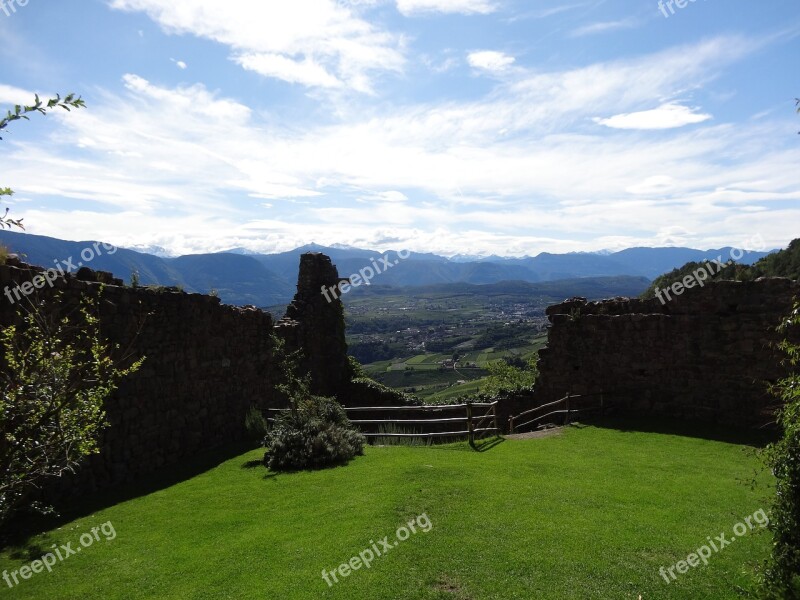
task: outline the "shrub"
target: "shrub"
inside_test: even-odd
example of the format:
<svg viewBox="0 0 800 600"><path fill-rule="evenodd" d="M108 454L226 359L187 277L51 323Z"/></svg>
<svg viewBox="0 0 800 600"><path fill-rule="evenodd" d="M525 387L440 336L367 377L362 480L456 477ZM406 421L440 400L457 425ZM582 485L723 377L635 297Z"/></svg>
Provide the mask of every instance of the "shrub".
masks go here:
<svg viewBox="0 0 800 600"><path fill-rule="evenodd" d="M772 557L768 565L765 578L765 597L772 599L791 600L800 599L800 373L797 369L800 364L800 345L793 343L793 336L800 328L800 303L797 303L789 318L781 325L780 329L786 336L780 347L786 354L785 362L790 368L790 375L777 383L773 390L776 396L783 401L784 405L779 414L778 422L783 431L782 439L769 447L766 454L768 464L776 478L776 497L772 506L770 527L774 534Z"/></svg>
<svg viewBox="0 0 800 600"><path fill-rule="evenodd" d="M355 456L362 454L366 438L353 427L342 407L333 399L314 396L310 396L303 400L299 401L293 409L281 414L276 420L274 428L268 432L265 440L268 450L265 456L265 464L271 469L277 471L285 471L307 469L316 469L346 463Z"/></svg>
<svg viewBox="0 0 800 600"><path fill-rule="evenodd" d="M245 427L249 437L254 440L263 441L265 438L268 431L268 424L261 411L255 406L251 406L245 418Z"/></svg>

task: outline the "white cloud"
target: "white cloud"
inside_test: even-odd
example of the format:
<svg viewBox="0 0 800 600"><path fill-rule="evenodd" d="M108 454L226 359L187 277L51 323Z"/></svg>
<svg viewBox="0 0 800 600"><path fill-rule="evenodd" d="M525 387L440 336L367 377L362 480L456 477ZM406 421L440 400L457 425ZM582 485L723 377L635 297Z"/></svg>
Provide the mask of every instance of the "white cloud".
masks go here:
<svg viewBox="0 0 800 600"><path fill-rule="evenodd" d="M397 8L403 15L408 16L416 15L422 13L431 13L435 12L442 13L479 14L488 14L493 12L498 8L493 0L397 0Z"/></svg>
<svg viewBox="0 0 800 600"><path fill-rule="evenodd" d="M177 60L173 58L170 59L179 69L184 70L188 68L188 67L187 63L181 60Z"/></svg>
<svg viewBox="0 0 800 600"><path fill-rule="evenodd" d="M33 103L35 92L26 90L16 87L3 84L0 84L0 104L7 105L11 105Z"/></svg>
<svg viewBox="0 0 800 600"><path fill-rule="evenodd" d="M299 62L279 54L272 54L262 53L260 54L247 54L236 57L236 61L244 68L258 73L265 76L281 79L290 83L299 83L311 87L319 87L332 88L342 86L342 82L330 73L323 67L309 58Z"/></svg>
<svg viewBox="0 0 800 600"><path fill-rule="evenodd" d="M634 18L629 18L617 21L599 22L586 25L573 30L570 34L571 37L581 37L589 35L599 34L617 30L635 28L640 22Z"/></svg>
<svg viewBox="0 0 800 600"><path fill-rule="evenodd" d="M477 100L381 105L364 112L347 112L325 125L296 119L290 123L199 86L163 87L132 74L124 77L125 95L97 94L89 110L53 114L57 121L47 142L33 146L13 142L4 147L5 184L18 189L21 199L34 198L24 216L40 234L85 239L100 238L118 245L141 243L166 247L176 253L221 250L239 245L262 251L282 250L309 241L369 246L397 238L413 250L518 254L651 244L663 229L681 224L697 239L735 239L755 229L771 244L784 242L788 225L800 219L800 182L795 166L800 160L800 147L774 144L788 124L767 120L670 131L659 137L633 129L612 134L590 124L596 114L626 115L657 98L677 97L747 51L747 39L721 38L630 60L599 63L565 71L537 72L514 69L514 80L498 83L492 92ZM62 211L63 198L69 198L74 211Z"/></svg>
<svg viewBox="0 0 800 600"><path fill-rule="evenodd" d="M502 52L494 51L478 51L468 54L468 63L474 68L489 71L497 72L506 70L515 63L515 58Z"/></svg>
<svg viewBox="0 0 800 600"><path fill-rule="evenodd" d="M713 118L710 114L698 113L696 109L673 103L666 103L655 109L637 112L620 114L607 118L593 118L596 123L615 129L630 129L653 130L678 128L687 125L701 123Z"/></svg>
<svg viewBox="0 0 800 600"><path fill-rule="evenodd" d="M378 28L358 16L352 7L334 0L293 0L286 2L255 0L170 0L109 0L110 7L121 10L144 12L170 34L190 34L229 46L233 51L232 60L263 75L310 86L337 87L331 82L338 81L357 91L370 91L369 77L372 72L401 71L405 61L400 37Z"/></svg>

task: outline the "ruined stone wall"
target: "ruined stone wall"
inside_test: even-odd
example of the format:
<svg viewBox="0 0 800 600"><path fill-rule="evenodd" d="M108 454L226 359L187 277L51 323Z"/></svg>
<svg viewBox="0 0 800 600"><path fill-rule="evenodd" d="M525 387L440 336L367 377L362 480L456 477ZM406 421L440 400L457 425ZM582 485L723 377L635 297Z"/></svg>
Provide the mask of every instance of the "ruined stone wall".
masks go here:
<svg viewBox="0 0 800 600"><path fill-rule="evenodd" d="M663 305L656 299L646 301L622 299L591 303L579 298L551 307L546 311L551 322L547 347L540 352L540 375L535 387L533 406L557 400L567 393L582 394L604 393L606 403L615 404L629 414L657 415L747 426L760 425L771 420L768 408L776 402L766 393L766 385L785 375L774 345L780 338L774 329L790 311L793 298L800 295L798 283L785 279L766 279L753 282L724 281L686 290L684 294Z"/></svg>
<svg viewBox="0 0 800 600"><path fill-rule="evenodd" d="M285 340L287 352L302 350L301 372L311 374L311 392L323 396L340 396L352 375L348 365L343 306L340 298L328 292L327 298L322 292L323 288L335 287L342 281L335 266L325 254L308 252L301 256L297 292L284 317L277 324L275 332Z"/></svg>
<svg viewBox="0 0 800 600"><path fill-rule="evenodd" d="M253 403L270 406L269 384L272 349L269 337L274 325L271 315L254 308L240 308L222 305L217 298L171 290L134 289L124 287L109 275L82 269L76 277L58 278L54 290L46 286L32 295L31 299L48 299L56 289L63 295L59 306L77 306L83 294L98 295L102 336L136 357L147 356L140 371L126 379L105 405L110 426L103 434L100 455L93 456L70 485L72 493L83 493L114 484L127 482L201 451L243 439L245 414ZM41 270L12 260L0 267L0 288L4 289L32 279ZM5 297L0 297L0 325L12 324L16 318L16 307Z"/></svg>

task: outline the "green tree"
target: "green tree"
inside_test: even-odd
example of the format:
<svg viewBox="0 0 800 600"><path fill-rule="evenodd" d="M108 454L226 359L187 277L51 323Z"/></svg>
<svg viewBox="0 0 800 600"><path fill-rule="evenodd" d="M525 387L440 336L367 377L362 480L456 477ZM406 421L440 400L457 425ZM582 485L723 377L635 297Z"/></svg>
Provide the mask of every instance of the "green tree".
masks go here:
<svg viewBox="0 0 800 600"><path fill-rule="evenodd" d="M15 105L14 110L9 110L5 117L0 118L0 135L4 132L10 123L20 120L30 120L28 115L32 113L39 113L43 115L55 108L59 108L69 111L73 108L85 108L85 102L74 94L69 94L63 98L59 95L44 102L36 95L33 105ZM8 217L10 209L6 207L4 215L0 219L0 229L16 227L24 230L23 219L12 219ZM14 195L13 189L0 187L0 197Z"/></svg>
<svg viewBox="0 0 800 600"><path fill-rule="evenodd" d="M776 494L772 509L770 526L774 535L772 556L765 577L766 597L771 599L792 600L800 599L800 369L800 345L794 342L800 332L800 303L796 303L791 314L779 328L785 337L779 346L785 354L784 362L789 368L790 374L773 386L773 393L784 404L778 415L778 421L783 433L782 439L768 447L765 454L767 463L776 478Z"/></svg>
<svg viewBox="0 0 800 600"><path fill-rule="evenodd" d="M489 374L484 388L484 392L490 396L495 396L502 392L512 392L533 387L538 374L538 357L534 356L527 361L527 366L523 368L517 367L504 360L487 364Z"/></svg>
<svg viewBox="0 0 800 600"><path fill-rule="evenodd" d="M115 389L122 378L138 371L144 359L138 359L124 369L112 357L112 347L101 337L97 313L97 301L85 297L78 311L61 315L69 307L56 296L55 302L35 304L17 309L19 324L5 327L0 332L0 385L3 393L0 399L0 527L27 501L31 494L51 478L74 472L85 457L98 452L98 437L106 426L103 403Z"/></svg>

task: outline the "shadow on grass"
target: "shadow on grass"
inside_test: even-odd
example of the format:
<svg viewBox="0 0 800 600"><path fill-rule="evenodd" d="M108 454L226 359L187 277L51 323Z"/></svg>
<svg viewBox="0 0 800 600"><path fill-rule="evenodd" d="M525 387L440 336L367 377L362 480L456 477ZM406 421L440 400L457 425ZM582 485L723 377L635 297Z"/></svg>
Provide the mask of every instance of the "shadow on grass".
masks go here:
<svg viewBox="0 0 800 600"><path fill-rule="evenodd" d="M738 427L699 422L690 422L673 419L658 418L599 417L585 419L579 424L573 424L573 427L592 426L624 432L635 432L654 433L698 438L758 448L762 448L779 438L779 433L773 430L746 429Z"/></svg>
<svg viewBox="0 0 800 600"><path fill-rule="evenodd" d="M466 452L474 453L475 452L486 452L505 442L505 438L499 437L486 438L481 440L476 440L474 447L470 445L467 441L462 441L438 444L434 444L427 446L419 446L419 448L424 448L434 450Z"/></svg>
<svg viewBox="0 0 800 600"><path fill-rule="evenodd" d="M57 502L56 509L60 512L56 515L22 514L17 515L0 534L0 550L11 550L10 555L14 558L40 558L46 550L42 551L35 542L30 541L32 537L117 504L154 493L195 477L214 468L227 461L255 449L251 442L239 442L203 452L144 476L141 480L100 491L94 494Z"/></svg>

